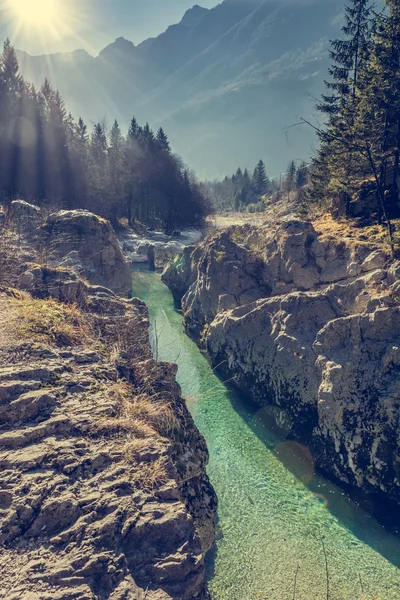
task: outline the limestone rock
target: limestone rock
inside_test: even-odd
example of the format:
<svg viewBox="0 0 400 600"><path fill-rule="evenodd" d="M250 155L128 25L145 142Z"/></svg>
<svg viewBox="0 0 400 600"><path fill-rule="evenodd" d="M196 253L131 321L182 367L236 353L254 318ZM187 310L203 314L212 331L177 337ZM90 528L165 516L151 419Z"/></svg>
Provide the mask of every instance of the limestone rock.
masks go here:
<svg viewBox="0 0 400 600"><path fill-rule="evenodd" d="M347 483L400 502L400 445L399 430L400 408L400 308L396 298L400 297L400 268L398 262L391 262L385 251L365 243L319 235L310 222L288 221L273 227L234 227L211 238L193 249L188 249L163 273L163 278L182 303L187 328L207 350L212 362L229 379L261 405L276 409L279 422L285 421L287 433L310 447L317 465L333 476Z"/></svg>
<svg viewBox="0 0 400 600"><path fill-rule="evenodd" d="M207 600L204 554L213 543L217 500L206 474L208 454L204 438L200 435L182 398L176 379L177 366L153 361L148 336L148 316L146 306L137 299L126 301L104 287L89 285L67 270L30 265L20 279L33 296L78 304L96 333L85 346L45 347L31 340L0 340L0 559L2 567L2 592L5 598L43 600ZM129 418L129 404L139 397L144 401L170 407L172 424L161 428ZM3 316L11 306L9 297L0 292L0 310Z"/></svg>
<svg viewBox="0 0 400 600"><path fill-rule="evenodd" d="M158 243L154 243L148 246L147 253L148 260L151 269L162 270L184 250L185 246L176 241L171 241L166 244Z"/></svg>
<svg viewBox="0 0 400 600"><path fill-rule="evenodd" d="M40 208L37 207L22 200L16 200L11 203L7 216L7 224L19 235L31 236L36 233L42 222L42 217Z"/></svg>
<svg viewBox="0 0 400 600"><path fill-rule="evenodd" d="M45 222L43 229L45 246L48 250L50 259L58 264L63 261L73 262L79 271L92 283L106 286L116 292L129 296L131 292L131 275L129 266L125 260L114 232L109 222L87 211L76 210L74 211L63 211L50 215Z"/></svg>

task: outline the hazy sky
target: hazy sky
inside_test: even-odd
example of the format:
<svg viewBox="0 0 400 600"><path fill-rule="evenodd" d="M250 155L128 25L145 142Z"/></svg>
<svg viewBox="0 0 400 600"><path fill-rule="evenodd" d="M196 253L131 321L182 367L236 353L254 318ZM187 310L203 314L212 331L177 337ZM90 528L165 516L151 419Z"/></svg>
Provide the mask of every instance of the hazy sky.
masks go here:
<svg viewBox="0 0 400 600"><path fill-rule="evenodd" d="M122 36L136 43L148 37L158 35L170 25L179 21L186 10L196 4L196 0L0 0L0 39L4 40L8 35L15 46L32 54L36 54L61 51L68 51L78 48L83 48L96 55L100 50L117 37ZM216 5L222 0L198 0L197 3L208 8ZM38 17L42 10L43 18Z"/></svg>

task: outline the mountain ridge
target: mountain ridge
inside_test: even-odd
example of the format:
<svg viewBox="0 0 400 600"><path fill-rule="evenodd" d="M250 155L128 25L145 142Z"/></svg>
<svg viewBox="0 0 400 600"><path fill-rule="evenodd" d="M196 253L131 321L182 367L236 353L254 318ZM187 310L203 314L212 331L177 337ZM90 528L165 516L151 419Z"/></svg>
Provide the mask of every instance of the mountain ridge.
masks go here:
<svg viewBox="0 0 400 600"><path fill-rule="evenodd" d="M339 11L338 3L334 0L293 3L274 0L226 0L210 10L196 4L184 14L180 22L172 25L157 37L145 40L136 46L128 40L119 38L105 48L95 58L82 49L72 53L33 57L23 52L18 52L22 74L38 86L46 76L59 89L69 109L89 122L117 118L125 128L133 115L155 127L162 125L170 136L172 146L204 177L220 176L235 169L238 164L249 166L262 156L272 174L283 171L288 160L294 157L307 160L313 138L311 132L291 132L291 140L287 143L283 129L298 120L300 113L310 118L313 108L310 98L319 94L322 87L322 72L327 65L328 39L336 35L338 27L334 21Z"/></svg>

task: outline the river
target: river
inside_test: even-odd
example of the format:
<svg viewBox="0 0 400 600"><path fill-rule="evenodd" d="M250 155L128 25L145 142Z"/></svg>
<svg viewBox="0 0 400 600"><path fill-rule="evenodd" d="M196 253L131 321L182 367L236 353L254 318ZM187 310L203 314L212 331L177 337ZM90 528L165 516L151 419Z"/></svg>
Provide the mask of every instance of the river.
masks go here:
<svg viewBox="0 0 400 600"><path fill-rule="evenodd" d="M174 310L172 295L162 283L159 274L146 271L135 271L133 275L133 292L149 305L153 350L158 359L177 363L179 368L177 377L197 426L206 439L210 454L208 473L219 499L218 524L216 547L207 558L209 588L213 600L400 600L400 538L382 527L376 520L347 497L343 490L315 472L313 461L307 449L286 439L284 433L273 426L269 409L258 408L219 379L196 345L184 332L180 313Z"/></svg>

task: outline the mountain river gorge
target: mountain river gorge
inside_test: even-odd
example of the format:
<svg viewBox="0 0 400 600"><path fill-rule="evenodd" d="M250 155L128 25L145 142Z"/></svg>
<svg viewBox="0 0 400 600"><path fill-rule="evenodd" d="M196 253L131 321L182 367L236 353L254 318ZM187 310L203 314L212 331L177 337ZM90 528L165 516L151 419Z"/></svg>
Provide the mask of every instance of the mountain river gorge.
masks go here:
<svg viewBox="0 0 400 600"><path fill-rule="evenodd" d="M220 380L194 342L184 333L181 314L175 310L171 293L161 281L159 274L146 271L134 271L133 276L133 292L149 305L153 350L157 359L178 363L178 380L197 426L206 439L210 454L208 473L219 499L216 545L207 558L209 588L213 600L395 600L400 598L400 538L383 527L340 488L316 472L311 455L307 449L288 439L284 431L275 429L272 418L272 408L259 408Z"/></svg>

